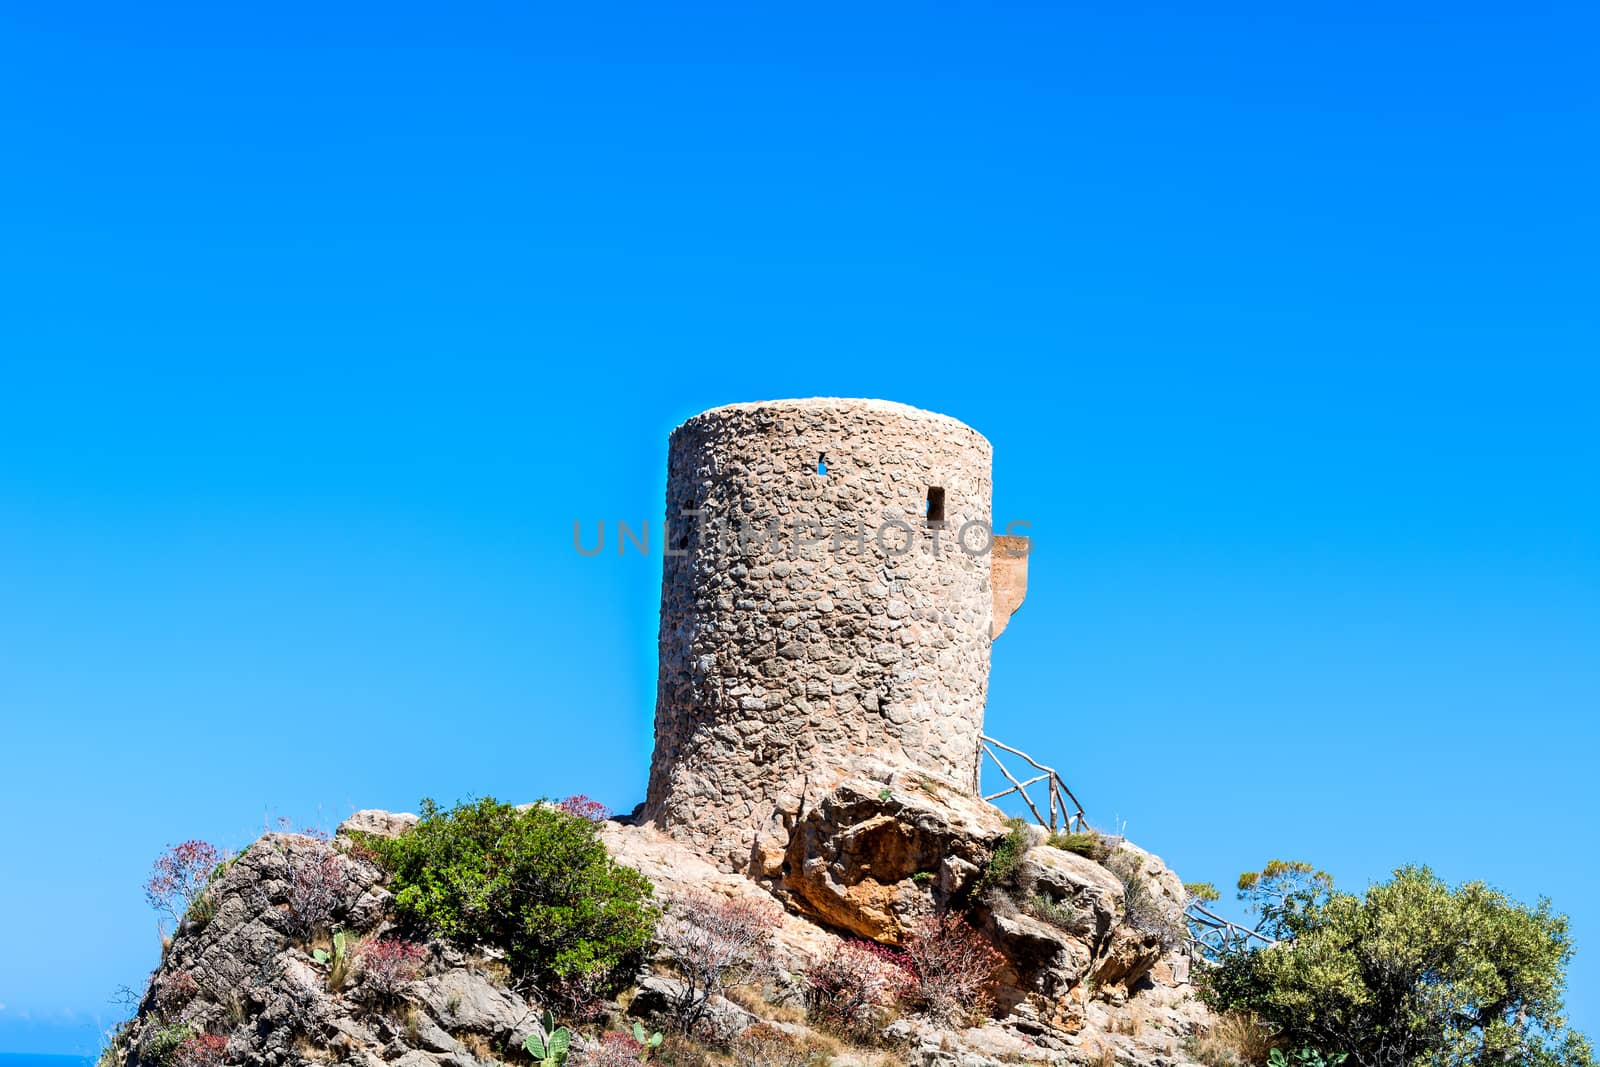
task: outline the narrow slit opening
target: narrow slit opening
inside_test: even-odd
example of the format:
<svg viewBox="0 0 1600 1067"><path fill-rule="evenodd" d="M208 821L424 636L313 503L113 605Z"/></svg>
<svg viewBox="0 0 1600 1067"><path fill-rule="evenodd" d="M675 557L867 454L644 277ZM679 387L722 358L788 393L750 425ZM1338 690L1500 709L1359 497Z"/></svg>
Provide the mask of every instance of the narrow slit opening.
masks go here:
<svg viewBox="0 0 1600 1067"><path fill-rule="evenodd" d="M827 476L826 453L819 453L817 459L816 474L821 477Z"/></svg>
<svg viewBox="0 0 1600 1067"><path fill-rule="evenodd" d="M928 488L925 509L926 519L929 525L942 524L945 520L945 491L943 487L934 486Z"/></svg>

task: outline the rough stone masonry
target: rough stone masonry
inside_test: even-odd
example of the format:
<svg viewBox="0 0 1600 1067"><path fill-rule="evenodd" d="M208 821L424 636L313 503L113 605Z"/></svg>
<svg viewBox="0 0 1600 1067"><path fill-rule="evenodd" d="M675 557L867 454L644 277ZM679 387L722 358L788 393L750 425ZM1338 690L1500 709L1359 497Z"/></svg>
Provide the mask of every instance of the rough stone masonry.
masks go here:
<svg viewBox="0 0 1600 1067"><path fill-rule="evenodd" d="M925 773L968 793L976 791L991 641L1021 601L1025 587L1027 539L991 536L991 446L983 436L953 418L886 401L818 398L738 404L709 410L680 425L670 437L666 504L668 536L661 600L655 746L644 817L729 870L753 871L759 853L780 850L799 810L865 756Z"/></svg>

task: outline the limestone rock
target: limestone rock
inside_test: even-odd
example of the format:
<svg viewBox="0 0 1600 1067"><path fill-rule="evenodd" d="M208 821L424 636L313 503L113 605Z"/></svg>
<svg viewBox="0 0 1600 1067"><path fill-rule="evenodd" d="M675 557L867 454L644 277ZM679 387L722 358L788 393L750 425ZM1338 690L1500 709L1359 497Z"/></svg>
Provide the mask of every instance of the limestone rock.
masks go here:
<svg viewBox="0 0 1600 1067"><path fill-rule="evenodd" d="M1118 877L1101 865L1083 856L1046 845L1036 845L1025 852L1019 862L1016 876L1021 892L1047 897L1053 903L1071 908L1080 913L1085 931L1096 937L1103 936L1115 922L1123 898L1124 888Z"/></svg>
<svg viewBox="0 0 1600 1067"><path fill-rule="evenodd" d="M610 822L601 825L601 837L614 859L643 873L654 884L656 897L664 902L686 894L707 894L770 903L774 897L750 878L722 871L685 845L650 826ZM839 938L785 909L776 936L778 960L787 970L801 970L810 962L836 950Z"/></svg>
<svg viewBox="0 0 1600 1067"><path fill-rule="evenodd" d="M531 1032L535 1016L528 1003L478 971L464 967L458 967L437 975L426 977L415 984L414 998L442 1026L455 1033L469 1032L482 1035L502 1044L517 1045Z"/></svg>
<svg viewBox="0 0 1600 1067"><path fill-rule="evenodd" d="M1009 830L999 810L931 775L862 766L859 773L840 782L797 820L786 850L778 890L787 903L830 927L886 944L901 944L916 922L967 889L997 843Z"/></svg>
<svg viewBox="0 0 1600 1067"><path fill-rule="evenodd" d="M471 1033L504 1045L515 1045L531 1027L534 1007L492 979L457 949L433 945L425 975L406 990L407 1004L381 1011L366 991L358 965L340 988L330 988L330 966L314 958L313 949L329 950L328 930L339 925L355 945L362 937L387 935L393 922L392 901L378 869L326 840L276 832L262 837L226 866L211 887L206 903L184 918L150 984L135 1018L123 1029L119 1043L127 1052L126 1067L165 1067L172 1055L164 1045L176 1028L229 1035L226 1063L243 1067L280 1067L307 1062L306 1050L326 1050L342 1061L368 1067L477 1067L478 1062L458 1036ZM377 832L406 819L367 811L345 826Z"/></svg>
<svg viewBox="0 0 1600 1067"><path fill-rule="evenodd" d="M393 813L376 809L364 809L353 814L337 827L336 836L344 839L357 832L384 838L396 838L419 822L418 816L412 813Z"/></svg>
<svg viewBox="0 0 1600 1067"><path fill-rule="evenodd" d="M663 902L691 893L786 905L777 935L778 974L770 996L794 998L814 964L837 951L843 934L894 943L923 917L946 907L964 908L1004 955L994 1019L968 1029L943 1029L922 1019L901 1020L887 1032L907 1063L959 1067L1038 1062L1058 1067L1113 1058L1129 1067L1183 1067L1183 1038L1208 1024L1209 1016L1188 991L1188 960L1127 922L1124 882L1104 865L1046 846L1034 830L1004 893L974 894L976 882L1010 828L997 809L934 777L886 768L864 757L837 769L829 788L789 798L795 817L778 825L783 857L765 881L728 871L684 842L647 825L602 823L600 836L616 859L645 873ZM121 1043L128 1067L165 1065L164 1032L177 1025L229 1036L227 1063L241 1067L285 1067L327 1060L367 1067L477 1067L484 1050L516 1048L532 1030L540 1008L511 986L493 951L430 942L423 974L403 988L403 1001L384 1007L368 995L359 966L340 989L330 988L330 970L310 949L328 946L325 929L340 924L353 939L394 934L396 918L382 872L344 844L351 830L400 832L408 818L363 811L332 841L270 833L233 860L213 884L208 904L181 925ZM760 998L745 1005L714 999L707 1034L726 1041L758 1020L803 1038L808 1030L789 1006L765 1018ZM682 988L676 975L642 973L627 1011L643 1018L668 1013ZM326 872L333 888L313 944L304 940L297 886L311 869ZM1183 886L1158 858L1125 844L1118 855L1137 866L1152 897L1176 904ZM870 1067L881 1053L846 1049L834 1060L839 1067ZM573 1047L581 1052L599 1031L581 1026Z"/></svg>
<svg viewBox="0 0 1600 1067"><path fill-rule="evenodd" d="M980 921L1007 960L1002 978L1003 1000L1009 1007L1032 994L1054 1005L1051 1015L1056 1024L1074 1030L1080 1022L1072 1006L1059 1004L1091 971L1114 939L1113 935L1123 903L1123 884L1112 872L1087 858L1045 845L1034 845L1018 861L1013 885L978 902ZM1049 918L1023 910L1036 901L1050 905Z"/></svg>
<svg viewBox="0 0 1600 1067"><path fill-rule="evenodd" d="M665 1025L676 1016L674 1006L682 1002L686 987L684 983L674 978L652 975L641 980L628 1007L629 1014L642 1018L659 1020ZM708 1001L703 1025L707 1034L719 1041L728 1041L759 1020L749 1011L720 996L714 996Z"/></svg>

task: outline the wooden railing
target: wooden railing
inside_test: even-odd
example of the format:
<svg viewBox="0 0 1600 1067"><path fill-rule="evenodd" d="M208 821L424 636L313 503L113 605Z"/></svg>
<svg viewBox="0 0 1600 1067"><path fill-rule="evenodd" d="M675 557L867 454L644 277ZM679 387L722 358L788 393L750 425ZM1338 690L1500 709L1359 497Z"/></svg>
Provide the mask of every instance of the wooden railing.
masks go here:
<svg viewBox="0 0 1600 1067"><path fill-rule="evenodd" d="M1085 829L1088 825L1083 808L1059 774L1055 770L1040 763L1025 753L987 736L980 736L982 750L1010 784L1010 788L982 797L987 802L1015 794L1019 795L1039 823L1053 833L1064 828L1068 833ZM995 749L1006 752L1024 761L1038 772L1023 780L1012 774ZM1047 795L1048 819L1041 813L1028 789L1044 782Z"/></svg>
<svg viewBox="0 0 1600 1067"><path fill-rule="evenodd" d="M980 738L982 750L1009 784L1008 788L982 797L986 801L995 801L1014 794L1020 797L1038 823L1053 833L1058 831L1075 832L1089 829L1084 809L1058 772L1017 749L985 735ZM1255 929L1247 928L1222 917L1196 901L1191 901L1184 910L1189 933L1185 940L1191 956L1198 961L1213 963L1230 952L1242 951L1255 943L1257 947L1269 947L1279 942ZM1002 759L999 752L1005 752L1025 762L1032 769L1025 778L1014 775ZM1046 792L1046 811L1041 811L1029 790L1042 784Z"/></svg>
<svg viewBox="0 0 1600 1067"><path fill-rule="evenodd" d="M1253 929L1243 927L1216 914L1197 901L1191 901L1184 912L1190 933L1185 941L1193 958L1213 963L1228 954L1250 948L1252 940L1261 943L1256 947L1268 947L1279 942Z"/></svg>

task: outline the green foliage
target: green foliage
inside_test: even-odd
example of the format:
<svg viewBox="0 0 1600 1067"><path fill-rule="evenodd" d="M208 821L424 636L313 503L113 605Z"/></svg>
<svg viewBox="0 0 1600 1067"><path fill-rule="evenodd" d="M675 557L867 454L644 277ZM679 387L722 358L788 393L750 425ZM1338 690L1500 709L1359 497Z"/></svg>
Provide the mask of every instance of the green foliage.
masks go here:
<svg viewBox="0 0 1600 1067"><path fill-rule="evenodd" d="M988 890L1005 887L1011 883L1022 857L1028 846L1027 824L1022 818L1008 819L1008 835L997 843L987 863L974 888L975 895L980 895Z"/></svg>
<svg viewBox="0 0 1600 1067"><path fill-rule="evenodd" d="M1345 1053L1338 1053L1325 1057L1320 1051L1312 1049L1300 1049L1291 1056L1286 1056L1281 1049L1274 1048L1269 1052L1268 1067L1339 1067L1349 1056Z"/></svg>
<svg viewBox="0 0 1600 1067"><path fill-rule="evenodd" d="M562 1067L568 1057L571 1035L567 1027L556 1027L553 1013L546 1011L541 1019L535 1023L537 1029L524 1040L523 1048L542 1067Z"/></svg>
<svg viewBox="0 0 1600 1067"><path fill-rule="evenodd" d="M1304 862L1273 859L1259 872L1246 872L1239 877L1237 885L1239 899L1247 902L1252 910L1261 915L1260 932L1274 939L1290 938L1299 931L1306 916L1314 912L1327 902L1332 891L1332 876Z"/></svg>
<svg viewBox="0 0 1600 1067"><path fill-rule="evenodd" d="M636 1042L641 1045L640 1062L643 1063L649 1060L653 1052L659 1048L663 1041L663 1035L660 1031L648 1034L641 1022L635 1021L632 1027L632 1034Z"/></svg>
<svg viewBox="0 0 1600 1067"><path fill-rule="evenodd" d="M197 930L210 923L215 916L218 904L214 894L209 889L198 897L185 917L193 925L193 929Z"/></svg>
<svg viewBox="0 0 1600 1067"><path fill-rule="evenodd" d="M653 935L659 912L652 902L652 888L645 876L610 859L594 821L541 802L523 811L488 798L445 812L425 798L419 823L396 839L366 838L366 843L391 871L396 908L405 917L458 944L490 944L503 950L513 972L546 988L593 990L611 986L641 960Z"/></svg>
<svg viewBox="0 0 1600 1067"><path fill-rule="evenodd" d="M197 929L207 925L215 916L218 905L216 885L238 860L239 856L227 856L217 863L208 874L204 891L199 895L190 908L187 917Z"/></svg>
<svg viewBox="0 0 1600 1067"><path fill-rule="evenodd" d="M1510 1063L1525 1067L1587 1067L1595 1062L1587 1042L1564 1025L1561 996L1572 950L1566 917L1553 913L1547 900L1529 908L1476 881L1451 889L1426 868L1407 867L1360 895L1335 892L1328 877L1304 864L1279 863L1241 879L1241 892L1259 900L1263 913L1286 938L1272 947L1232 953L1202 975L1205 998L1218 1010L1252 1012L1274 1027L1287 1046L1324 1051L1329 1067L1341 1053L1360 1066L1398 1064L1441 1067Z"/></svg>
<svg viewBox="0 0 1600 1067"><path fill-rule="evenodd" d="M1035 892L1026 897L1021 903L1022 910L1027 914L1065 931L1073 931L1083 922L1084 914L1079 908L1067 901L1056 901L1044 893Z"/></svg>
<svg viewBox="0 0 1600 1067"><path fill-rule="evenodd" d="M124 1023L108 1034L107 1041L98 1056L95 1067L122 1067L126 1062L128 1055L126 1028L128 1024Z"/></svg>
<svg viewBox="0 0 1600 1067"><path fill-rule="evenodd" d="M143 1037L139 1045L139 1059L141 1063L170 1064L180 1048L195 1032L191 1027L181 1024L172 1024L160 1028Z"/></svg>
<svg viewBox="0 0 1600 1067"><path fill-rule="evenodd" d="M321 965L325 965L331 960L331 953L327 950L319 948L312 950L311 954L315 962ZM338 946L336 941L335 949L337 952Z"/></svg>
<svg viewBox="0 0 1600 1067"><path fill-rule="evenodd" d="M880 802L887 802L893 797L893 791L889 787L885 787L879 790L878 798Z"/></svg>
<svg viewBox="0 0 1600 1067"><path fill-rule="evenodd" d="M1209 882L1191 882L1184 883L1184 887L1191 901L1202 903L1210 903L1219 900L1221 895L1215 885Z"/></svg>
<svg viewBox="0 0 1600 1067"><path fill-rule="evenodd" d="M1052 833L1047 842L1053 847L1080 855L1103 864L1115 851L1116 841L1093 829L1067 833Z"/></svg>
<svg viewBox="0 0 1600 1067"><path fill-rule="evenodd" d="M933 881L935 877L934 872L927 870L917 870L911 877L914 883L920 885L929 883Z"/></svg>
<svg viewBox="0 0 1600 1067"><path fill-rule="evenodd" d="M345 931L339 930L332 934L332 951L316 948L312 953L313 959L320 965L329 965L328 987L331 992L338 992L343 986L348 976L350 958L348 950L348 937Z"/></svg>

